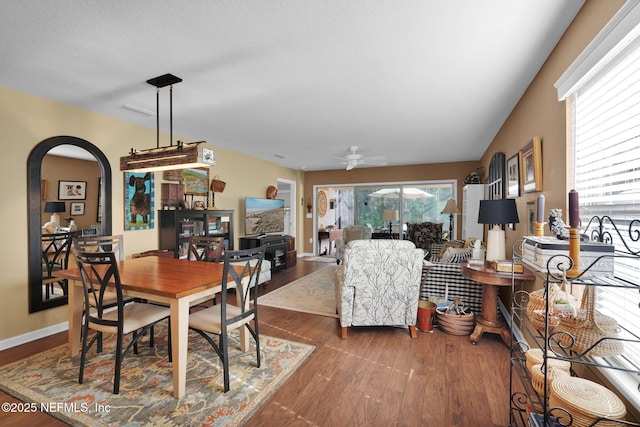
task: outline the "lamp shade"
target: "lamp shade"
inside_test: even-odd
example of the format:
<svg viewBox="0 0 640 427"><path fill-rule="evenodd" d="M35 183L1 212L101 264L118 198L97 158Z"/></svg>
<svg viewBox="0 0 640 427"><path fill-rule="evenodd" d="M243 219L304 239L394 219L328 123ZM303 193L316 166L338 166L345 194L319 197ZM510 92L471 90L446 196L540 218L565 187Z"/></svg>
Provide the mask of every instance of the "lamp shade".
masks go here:
<svg viewBox="0 0 640 427"><path fill-rule="evenodd" d="M441 213L444 214L459 214L460 212L454 199L449 199Z"/></svg>
<svg viewBox="0 0 640 427"><path fill-rule="evenodd" d="M383 212L383 217L384 221L397 221L399 218L399 214L398 210L386 210L386 208Z"/></svg>
<svg viewBox="0 0 640 427"><path fill-rule="evenodd" d="M45 205L44 212L47 213L54 213L65 212L66 210L65 206L65 202L46 202Z"/></svg>
<svg viewBox="0 0 640 427"><path fill-rule="evenodd" d="M504 224L519 223L519 219L515 202L515 199L497 199L493 200L481 200L479 208L478 223L487 224Z"/></svg>

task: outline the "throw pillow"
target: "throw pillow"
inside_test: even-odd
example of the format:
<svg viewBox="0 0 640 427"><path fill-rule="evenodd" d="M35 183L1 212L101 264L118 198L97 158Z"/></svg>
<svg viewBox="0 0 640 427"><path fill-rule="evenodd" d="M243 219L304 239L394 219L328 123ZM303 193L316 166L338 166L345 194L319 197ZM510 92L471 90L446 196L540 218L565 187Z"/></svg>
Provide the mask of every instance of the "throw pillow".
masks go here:
<svg viewBox="0 0 640 427"><path fill-rule="evenodd" d="M456 248L448 247L445 252L441 259L441 262L446 263L460 263L461 261L470 259L472 254L472 250L465 248Z"/></svg>

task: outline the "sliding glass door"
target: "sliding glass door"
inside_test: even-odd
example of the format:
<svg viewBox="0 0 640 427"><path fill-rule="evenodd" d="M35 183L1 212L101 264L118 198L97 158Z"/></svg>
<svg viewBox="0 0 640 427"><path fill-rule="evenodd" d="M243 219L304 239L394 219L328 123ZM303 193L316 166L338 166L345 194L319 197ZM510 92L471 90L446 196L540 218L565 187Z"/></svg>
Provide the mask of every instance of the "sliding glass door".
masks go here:
<svg viewBox="0 0 640 427"><path fill-rule="evenodd" d="M456 180L450 181L433 181L414 183L375 184L323 187L316 187L316 193L323 191L330 201L328 212L322 216L318 215L318 229L341 229L346 226L356 224L369 226L374 233L389 233L389 221L385 221L385 210L388 218L392 218L392 232L399 235L401 227L406 232L406 222L440 222L448 225L449 219L448 214L440 214L448 200L456 197Z"/></svg>

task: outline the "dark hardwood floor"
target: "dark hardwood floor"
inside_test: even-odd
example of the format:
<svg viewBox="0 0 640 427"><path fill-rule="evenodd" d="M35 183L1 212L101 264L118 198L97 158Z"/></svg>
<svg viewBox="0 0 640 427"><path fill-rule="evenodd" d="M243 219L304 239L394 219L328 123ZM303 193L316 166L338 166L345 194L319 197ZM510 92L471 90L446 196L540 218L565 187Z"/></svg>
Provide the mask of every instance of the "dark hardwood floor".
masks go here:
<svg viewBox="0 0 640 427"><path fill-rule="evenodd" d="M247 422L246 426L446 426L476 427L507 426L509 421L509 351L497 335L485 334L477 345L472 345L468 337L447 335L437 330L432 333L419 332L418 339L411 339L407 330L400 328L374 327L351 328L348 340L341 340L338 319L261 306L260 311L260 333L314 345L316 349L303 365L295 372ZM64 332L0 352L0 366L43 350L66 342L67 336ZM275 274L263 294L328 265L327 263L299 260L295 267ZM62 426L67 425L46 414L9 414L0 412L0 425L25 426L41 425ZM20 401L0 391L0 403Z"/></svg>

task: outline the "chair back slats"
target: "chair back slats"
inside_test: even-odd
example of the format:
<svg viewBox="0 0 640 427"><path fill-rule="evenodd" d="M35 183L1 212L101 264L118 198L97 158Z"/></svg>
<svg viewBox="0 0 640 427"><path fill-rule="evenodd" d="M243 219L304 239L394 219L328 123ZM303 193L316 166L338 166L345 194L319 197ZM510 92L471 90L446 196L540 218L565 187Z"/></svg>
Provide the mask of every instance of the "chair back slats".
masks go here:
<svg viewBox="0 0 640 427"><path fill-rule="evenodd" d="M41 239L42 241L42 252L43 268L43 279L53 277L53 271L65 269L68 267L68 262L72 237L72 233L55 233L51 234L43 234Z"/></svg>
<svg viewBox="0 0 640 427"><path fill-rule="evenodd" d="M83 252L74 247L73 251L78 267L80 271L83 284L85 307L94 307L96 311L88 310L86 314L88 321L98 324L110 326L117 326L122 325L124 301L116 256L114 252ZM113 306L105 304L105 292L112 287L116 295L117 299L118 320L109 320L103 319L104 309Z"/></svg>
<svg viewBox="0 0 640 427"><path fill-rule="evenodd" d="M224 237L206 237L194 236L189 239L188 259L193 260L209 262L217 262L221 261L224 248Z"/></svg>
<svg viewBox="0 0 640 427"><path fill-rule="evenodd" d="M78 251L85 252L91 252L104 253L111 252L117 254L117 259L121 261L125 259L124 250L124 241L122 235L112 235L110 236L81 236L77 237L73 240L74 246Z"/></svg>
<svg viewBox="0 0 640 427"><path fill-rule="evenodd" d="M252 283L257 283L257 277L260 273L266 246L261 247L234 251L227 251L224 256L224 267L221 296L222 298L222 311L226 309L227 290L233 287L235 289L238 307L241 309L241 313L237 316L227 319L225 323L230 324L246 318L250 316L255 316L257 309L257 292L258 286L251 286ZM234 267L242 266L240 273ZM222 319L226 319L226 314L222 314ZM253 300L253 307L249 304Z"/></svg>

